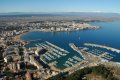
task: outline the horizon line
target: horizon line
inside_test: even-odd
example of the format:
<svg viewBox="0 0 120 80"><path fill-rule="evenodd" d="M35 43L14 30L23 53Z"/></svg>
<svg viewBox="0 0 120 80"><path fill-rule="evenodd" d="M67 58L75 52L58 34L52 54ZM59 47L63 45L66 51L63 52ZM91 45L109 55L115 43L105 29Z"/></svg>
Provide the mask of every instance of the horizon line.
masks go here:
<svg viewBox="0 0 120 80"><path fill-rule="evenodd" d="M0 14L5 13L119 13L120 15L120 12L109 12L97 11L83 11L79 12L81 11L75 12L77 11L64 12L65 11L61 12L63 11L59 12L0 12Z"/></svg>

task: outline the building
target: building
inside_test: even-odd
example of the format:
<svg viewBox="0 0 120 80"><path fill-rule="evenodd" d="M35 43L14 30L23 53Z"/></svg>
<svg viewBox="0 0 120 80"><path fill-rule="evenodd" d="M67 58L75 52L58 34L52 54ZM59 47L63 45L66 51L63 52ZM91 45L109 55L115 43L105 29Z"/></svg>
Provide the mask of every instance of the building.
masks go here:
<svg viewBox="0 0 120 80"><path fill-rule="evenodd" d="M41 49L37 49L35 52L36 55L39 56L47 52L48 51L44 48L39 48Z"/></svg>
<svg viewBox="0 0 120 80"><path fill-rule="evenodd" d="M32 80L32 77L30 72L28 71L26 74L26 80Z"/></svg>
<svg viewBox="0 0 120 80"><path fill-rule="evenodd" d="M31 55L30 58L30 60L31 64L32 64L38 68L36 69L40 69L43 68L41 64L34 58L35 57Z"/></svg>

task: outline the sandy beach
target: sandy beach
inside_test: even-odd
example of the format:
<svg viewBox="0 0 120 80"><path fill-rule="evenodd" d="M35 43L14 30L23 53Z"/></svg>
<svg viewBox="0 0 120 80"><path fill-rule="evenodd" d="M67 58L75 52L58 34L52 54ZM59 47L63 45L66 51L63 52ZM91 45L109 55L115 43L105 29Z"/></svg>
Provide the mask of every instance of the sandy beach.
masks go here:
<svg viewBox="0 0 120 80"><path fill-rule="evenodd" d="M21 39L21 35L22 36L29 32L29 31L25 32L24 32L18 35L17 35L14 37L13 38L14 41L24 41Z"/></svg>

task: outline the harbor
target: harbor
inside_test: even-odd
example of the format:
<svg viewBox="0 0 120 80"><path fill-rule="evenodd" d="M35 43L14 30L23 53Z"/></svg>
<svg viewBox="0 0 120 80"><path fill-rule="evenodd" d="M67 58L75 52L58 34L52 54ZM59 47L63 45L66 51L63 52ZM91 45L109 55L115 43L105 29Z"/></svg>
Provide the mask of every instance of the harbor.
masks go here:
<svg viewBox="0 0 120 80"><path fill-rule="evenodd" d="M68 58L63 65L68 68L69 67L71 67L78 63L82 61L84 59L81 59L81 58L77 56L73 56L72 58Z"/></svg>
<svg viewBox="0 0 120 80"><path fill-rule="evenodd" d="M87 66L96 65L102 62L105 62L112 61L112 60L116 55L110 53L106 51L98 49L99 48L80 47L77 46L73 43L69 43L69 47L74 51L77 53L71 53L68 51L60 47L58 47L58 46L47 41L43 41L45 42L39 42L35 43L36 48L38 51L44 49L47 51L39 57L41 61L42 60L44 63L48 64L48 65L54 62L57 62L53 65L50 65L51 67L55 67L52 69L54 69L61 72L70 72L70 74L75 71L76 71L76 68L80 68L79 69L83 68ZM66 59L62 61L64 62L58 62L63 59L64 59ZM67 55L71 55L69 54L74 54L73 56L69 56ZM67 56L68 56L69 57L65 57ZM60 67L61 66L63 67Z"/></svg>
<svg viewBox="0 0 120 80"><path fill-rule="evenodd" d="M77 70L74 68L83 68L87 66L92 66L88 64L96 65L100 63L101 61L103 62L110 61L113 57L114 59L115 55L109 53L98 49L92 49L92 50L87 47L78 47L73 43L69 43L69 46L75 51L82 56L82 58L76 55L67 58L62 65L64 66L64 69L60 71L64 72L68 72L67 71L71 73ZM53 65L54 67L57 66L58 62L56 61L62 57L66 56L70 53L68 51L57 46L49 42L45 41L44 43L40 43L36 44L37 48L42 48L40 47L47 49L47 52L46 53L41 55L40 58L42 60L46 63L50 64L54 62L55 60L56 64Z"/></svg>
<svg viewBox="0 0 120 80"><path fill-rule="evenodd" d="M69 56L65 55L67 56L64 58L62 58L63 60L64 61L59 63L61 63L59 66L65 63L63 62L65 61L67 60L65 58L73 57L74 55L79 56L79 52L78 55L76 51L72 51L74 50L70 47L69 48L69 43L73 42L76 45L80 47L86 47L82 44L87 43L94 43L103 44L104 46L107 45L105 46L109 45L109 46L114 48L119 49L120 45L119 46L120 40L119 35L117 35L115 34L120 32L118 30L119 24L118 27L116 26L114 26L114 24L118 24L120 23L118 22L111 22L113 23L109 22L111 23L107 22L109 23L101 22L102 23L95 22L97 23L93 23L91 24L96 25L104 27L106 29L100 29L101 32L99 32L104 34L98 34L98 30L90 31L89 30L84 32L85 31L81 32L83 31L68 32L70 33L66 32L54 32L56 33L50 32L30 32L25 35L21 36L21 39L26 40L24 41L37 40L47 41L62 48L63 49L64 49L70 52ZM111 54L116 55L113 60L111 61L120 62L119 55L120 57L120 54L116 54L115 50L114 52L109 52ZM109 34L114 35L114 36L109 37L108 33ZM33 43L29 43L31 44L26 47L28 47L33 45ZM115 33L111 33L111 30L114 30ZM40 43L39 41L35 41L34 43ZM102 50L104 51L102 52L107 52L107 51ZM94 48L98 48L96 47L91 47ZM109 30L108 32L105 30ZM95 34L97 35L92 35ZM107 35L102 35L105 34ZM91 46L86 46L89 47ZM31 36L32 35L34 36ZM29 37L30 36L32 37ZM102 37L99 37L100 36Z"/></svg>
<svg viewBox="0 0 120 80"><path fill-rule="evenodd" d="M40 56L40 60L41 58L44 62L49 63L50 63L50 62L65 56L70 53L68 51L61 48L49 42L45 41L44 43L39 43L34 45L37 47L37 48L39 52L39 49L43 48L47 50L48 51L44 54ZM38 55L38 52L37 53Z"/></svg>
<svg viewBox="0 0 120 80"><path fill-rule="evenodd" d="M101 51L101 50L94 49L90 51L87 51L92 54L100 57L101 58L108 60L112 60L113 57L114 59L115 55L111 54L108 52Z"/></svg>

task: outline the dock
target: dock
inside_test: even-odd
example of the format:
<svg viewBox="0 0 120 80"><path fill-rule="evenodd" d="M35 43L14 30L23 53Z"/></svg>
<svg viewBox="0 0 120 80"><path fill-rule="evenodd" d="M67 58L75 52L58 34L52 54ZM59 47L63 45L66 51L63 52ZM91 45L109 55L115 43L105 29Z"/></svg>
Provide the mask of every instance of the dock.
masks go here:
<svg viewBox="0 0 120 80"><path fill-rule="evenodd" d="M56 49L60 50L66 53L70 53L68 51L57 46L47 41L45 41L47 44L55 48Z"/></svg>
<svg viewBox="0 0 120 80"><path fill-rule="evenodd" d="M74 43L69 43L69 45L73 50L77 52L85 59L86 58L80 51L78 47L76 47Z"/></svg>

